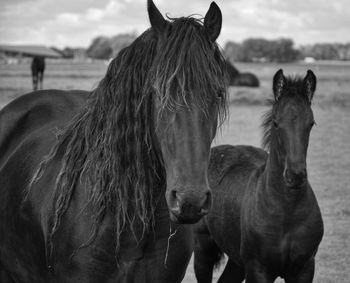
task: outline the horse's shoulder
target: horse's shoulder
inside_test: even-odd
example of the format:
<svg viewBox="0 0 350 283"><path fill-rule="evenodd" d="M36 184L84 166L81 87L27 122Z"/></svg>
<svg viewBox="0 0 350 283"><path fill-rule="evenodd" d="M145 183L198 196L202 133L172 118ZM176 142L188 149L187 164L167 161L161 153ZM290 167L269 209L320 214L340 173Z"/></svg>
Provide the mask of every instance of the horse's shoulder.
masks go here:
<svg viewBox="0 0 350 283"><path fill-rule="evenodd" d="M215 180L219 181L229 172L235 169L240 169L244 170L251 171L264 165L266 162L268 154L263 149L252 146L242 145L238 145L234 146L230 145L221 145L212 148L211 153L211 157L209 167L209 177L211 180Z"/></svg>
<svg viewBox="0 0 350 283"><path fill-rule="evenodd" d="M68 91L47 90L29 93L14 100L6 106L0 112L0 150L1 154L0 163L0 167L16 149L26 141L33 140L32 137L39 137L36 139L44 140L50 136L50 130L61 128L78 112L85 103L87 96L87 92L79 91Z"/></svg>
<svg viewBox="0 0 350 283"><path fill-rule="evenodd" d="M51 122L55 119L68 121L85 103L88 92L82 91L70 91L49 90L39 91L26 94L12 101L0 111L0 141L11 128L15 127L19 130L35 125L38 126Z"/></svg>
<svg viewBox="0 0 350 283"><path fill-rule="evenodd" d="M88 91L74 90L69 91L57 90L52 89L50 90L42 90L29 93L20 96L12 101L8 104L0 111L0 115L13 111L29 111L30 109L39 105L53 106L65 104L66 105L72 104L74 105L84 103L89 93Z"/></svg>

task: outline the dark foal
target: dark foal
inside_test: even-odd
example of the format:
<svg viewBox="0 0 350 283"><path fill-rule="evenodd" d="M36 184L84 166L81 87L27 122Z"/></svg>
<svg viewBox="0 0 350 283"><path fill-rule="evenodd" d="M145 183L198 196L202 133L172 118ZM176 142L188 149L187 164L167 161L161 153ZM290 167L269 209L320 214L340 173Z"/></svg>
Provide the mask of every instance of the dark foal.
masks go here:
<svg viewBox="0 0 350 283"><path fill-rule="evenodd" d="M284 77L281 69L274 76L273 84L274 98L271 109L267 114L263 122L264 134L264 147L268 149L269 155L264 150L249 146L235 146L225 145L214 147L212 151L209 169L209 180L213 195L213 206L210 214L197 224L195 234L195 271L198 282L211 282L213 268L224 252L228 257L228 262L218 282L241 282L245 279L247 283L256 282L262 283L272 282L279 276L290 282L307 283L313 280L316 253L323 235L323 222L317 201L307 178L306 159L310 132L314 123L311 101L316 87L316 78L312 71L308 71L304 79L292 79Z"/></svg>
<svg viewBox="0 0 350 283"><path fill-rule="evenodd" d="M33 90L35 91L39 89L43 89L43 80L45 68L45 58L41 56L35 56L32 61L31 66L32 78L33 86Z"/></svg>

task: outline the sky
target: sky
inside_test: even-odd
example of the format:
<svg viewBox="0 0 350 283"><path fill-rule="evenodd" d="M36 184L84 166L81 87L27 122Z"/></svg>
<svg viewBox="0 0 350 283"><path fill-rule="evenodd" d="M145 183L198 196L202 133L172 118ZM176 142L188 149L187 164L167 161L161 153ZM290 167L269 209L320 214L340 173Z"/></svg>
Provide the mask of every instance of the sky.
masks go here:
<svg viewBox="0 0 350 283"><path fill-rule="evenodd" d="M0 0L1 5L0 14L0 44L40 44L62 48L67 46L78 47L88 47L94 37L101 35L112 36L121 33L141 33L149 27L146 5L147 0ZM227 41L241 42L245 39L251 37L261 37L269 39L284 37L292 38L297 46L319 42L338 42L343 43L350 42L350 9L349 0L215 0L223 13L223 27L218 41L222 48ZM212 0L154 0L154 2L163 15L167 14L172 17L187 16L193 14L204 16Z"/></svg>

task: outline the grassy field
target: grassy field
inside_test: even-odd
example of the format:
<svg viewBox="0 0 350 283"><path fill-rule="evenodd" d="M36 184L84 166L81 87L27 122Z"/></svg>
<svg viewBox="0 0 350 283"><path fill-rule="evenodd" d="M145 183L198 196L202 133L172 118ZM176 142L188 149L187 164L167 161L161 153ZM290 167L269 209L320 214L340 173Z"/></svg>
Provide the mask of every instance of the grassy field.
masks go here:
<svg viewBox="0 0 350 283"><path fill-rule="evenodd" d="M277 65L271 64L236 64L239 69L256 73L261 81L261 87L256 89L240 88L230 88L230 117L215 140L216 144L226 143L260 145L260 117L267 109L264 102L271 94L271 80L274 73L280 68L284 69L285 74L300 74L304 76L307 69L313 69L318 79L318 84L313 105L314 113L317 125L312 131L308 157L308 168L310 181L317 196L323 215L325 226L325 234L317 256L315 282L326 283L326 282L345 283L350 282L350 152L350 65L325 63L312 65L294 64ZM107 65L101 62L91 64L65 63L56 64L48 61L44 84L44 88L73 89L79 89L92 90L104 75ZM28 63L20 65L0 65L0 108L16 97L31 90L31 80ZM190 264L183 282L190 283L195 282L192 265Z"/></svg>

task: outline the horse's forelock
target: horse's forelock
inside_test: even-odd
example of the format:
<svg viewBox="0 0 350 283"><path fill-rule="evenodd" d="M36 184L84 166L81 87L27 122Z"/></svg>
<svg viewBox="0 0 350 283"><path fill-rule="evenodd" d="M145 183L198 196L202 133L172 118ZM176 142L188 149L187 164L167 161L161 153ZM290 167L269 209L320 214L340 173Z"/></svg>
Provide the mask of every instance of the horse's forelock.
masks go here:
<svg viewBox="0 0 350 283"><path fill-rule="evenodd" d="M202 107L203 111L207 112L212 96L222 94L222 99L219 108L219 116L221 121L225 118L226 110L226 96L227 82L225 74L226 70L225 61L221 53L217 44L210 41L200 20L191 17L174 19L169 27L170 30L157 55L158 63L150 79L154 90L161 99L162 106L175 111L180 107L193 103Z"/></svg>

